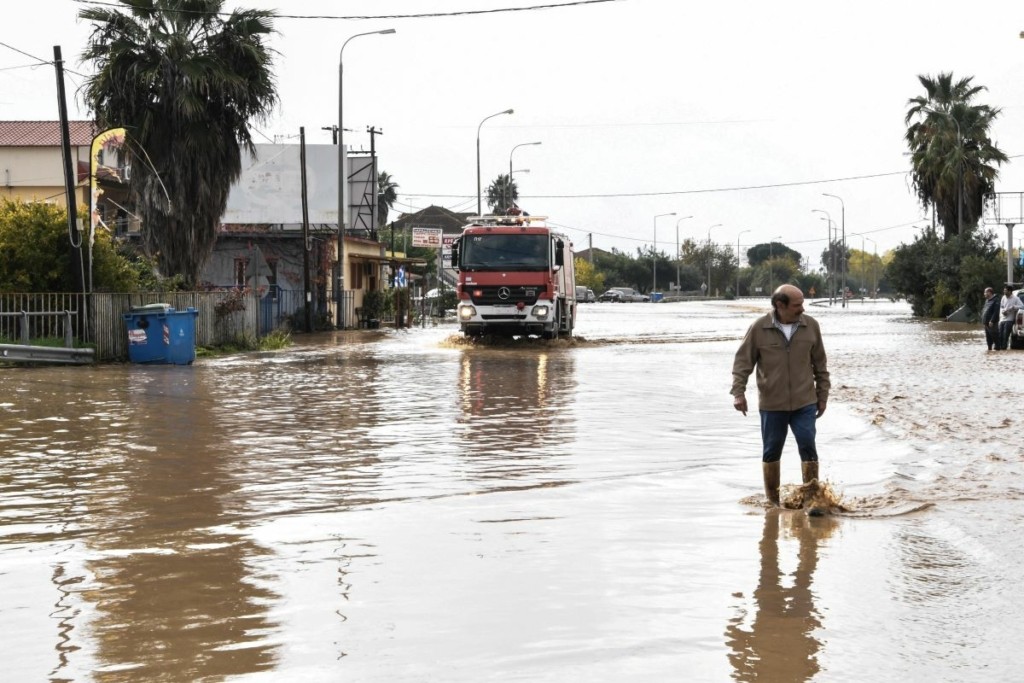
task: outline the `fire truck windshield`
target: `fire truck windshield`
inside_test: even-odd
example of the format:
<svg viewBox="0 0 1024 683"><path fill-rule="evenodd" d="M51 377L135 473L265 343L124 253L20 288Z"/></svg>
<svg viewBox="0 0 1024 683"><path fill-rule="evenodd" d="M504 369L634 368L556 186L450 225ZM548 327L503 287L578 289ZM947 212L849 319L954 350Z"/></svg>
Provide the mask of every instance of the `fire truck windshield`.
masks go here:
<svg viewBox="0 0 1024 683"><path fill-rule="evenodd" d="M489 233L485 234L470 234L462 238L460 246L460 270L547 270L550 264L549 247L550 242L548 234L510 234Z"/></svg>

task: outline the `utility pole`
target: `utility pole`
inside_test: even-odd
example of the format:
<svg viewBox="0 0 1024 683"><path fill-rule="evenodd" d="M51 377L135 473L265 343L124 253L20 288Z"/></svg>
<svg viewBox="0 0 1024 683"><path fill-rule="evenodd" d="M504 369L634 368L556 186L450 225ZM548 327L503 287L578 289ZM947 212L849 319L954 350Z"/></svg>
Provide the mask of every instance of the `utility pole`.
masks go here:
<svg viewBox="0 0 1024 683"><path fill-rule="evenodd" d="M301 189L302 225L303 241L303 262L305 310L305 329L307 333L312 333L312 299L310 285L310 271L309 256L310 248L307 188L305 132L304 127L300 127L300 167Z"/></svg>
<svg viewBox="0 0 1024 683"><path fill-rule="evenodd" d="M372 233L376 239L377 227L378 197L379 193L377 167L375 149L375 135L383 135L382 131L370 126L366 129L370 135L371 169L372 176L371 181L372 194L371 203L371 224L373 227Z"/></svg>
<svg viewBox="0 0 1024 683"><path fill-rule="evenodd" d="M61 135L61 145L63 160L68 224L70 240L70 250L73 280L78 284L83 295L81 308L78 313L81 316L79 329L84 330L81 322L88 322L84 309L87 304L86 293L85 274L87 270L82 260L82 238L78 228L77 205L75 190L77 176L72 167L73 163L70 145L70 134L65 92L62 53L60 46L54 46L53 49L57 83L58 101ZM91 336L87 332L83 337L87 338Z"/></svg>

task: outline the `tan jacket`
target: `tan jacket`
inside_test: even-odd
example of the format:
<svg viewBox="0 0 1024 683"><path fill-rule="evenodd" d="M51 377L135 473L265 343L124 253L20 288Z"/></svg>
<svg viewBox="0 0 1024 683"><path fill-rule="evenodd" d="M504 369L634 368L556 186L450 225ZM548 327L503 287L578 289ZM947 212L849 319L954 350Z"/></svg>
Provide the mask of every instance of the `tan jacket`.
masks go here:
<svg viewBox="0 0 1024 683"><path fill-rule="evenodd" d="M732 396L744 395L749 376L755 369L759 400L759 410L780 411L791 411L827 400L830 386L826 355L818 323L805 313L798 321L799 325L788 344L783 333L773 325L773 314L769 313L756 320L749 328L734 358Z"/></svg>

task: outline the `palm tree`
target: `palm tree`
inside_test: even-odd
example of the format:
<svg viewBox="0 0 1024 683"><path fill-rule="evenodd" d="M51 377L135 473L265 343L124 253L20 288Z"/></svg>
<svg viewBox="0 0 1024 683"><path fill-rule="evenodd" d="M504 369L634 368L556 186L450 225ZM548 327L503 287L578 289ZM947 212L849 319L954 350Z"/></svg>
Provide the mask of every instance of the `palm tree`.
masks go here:
<svg viewBox="0 0 1024 683"><path fill-rule="evenodd" d="M973 99L986 88L972 85L973 76L954 81L953 73L940 73L937 77L917 76L927 95L910 98L905 121L908 126L905 138L911 153L912 182L919 201L926 207L933 206L937 220L944 226L946 241L960 233L965 225L968 232L975 227L982 216L985 198L993 192L998 173L997 165L1007 161L1007 157L989 138L989 129L1001 110L986 105L972 104Z"/></svg>
<svg viewBox="0 0 1024 683"><path fill-rule="evenodd" d="M250 120L264 121L278 101L271 69L273 52L264 42L272 31L273 11L242 10L222 14L223 0L118 0L126 11L97 6L81 10L79 17L95 24L82 58L93 62L97 72L83 86L84 98L101 127L124 127L132 162L130 197L142 221L146 250L155 255L163 276L179 275L192 287L212 250L231 184L240 177L242 148L255 152L249 126Z"/></svg>
<svg viewBox="0 0 1024 683"><path fill-rule="evenodd" d="M510 175L506 174L497 177L487 189L487 202L490 207L493 214L499 215L503 214L515 203L518 198L518 190L515 181L510 179Z"/></svg>
<svg viewBox="0 0 1024 683"><path fill-rule="evenodd" d="M380 229L386 225L388 216L396 201L398 196L397 191L399 185L393 181L391 176L387 172L381 171L378 175L377 227Z"/></svg>

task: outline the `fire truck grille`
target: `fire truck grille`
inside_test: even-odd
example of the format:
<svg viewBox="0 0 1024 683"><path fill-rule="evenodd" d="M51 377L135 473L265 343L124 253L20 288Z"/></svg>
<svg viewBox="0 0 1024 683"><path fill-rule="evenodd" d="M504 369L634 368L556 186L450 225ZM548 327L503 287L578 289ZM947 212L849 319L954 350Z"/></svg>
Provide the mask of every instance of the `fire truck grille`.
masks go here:
<svg viewBox="0 0 1024 683"><path fill-rule="evenodd" d="M544 291L542 287L530 287L516 286L510 287L487 286L483 287L474 287L469 290L473 303L479 305L512 305L522 301L525 306L531 306L536 303L539 294Z"/></svg>

